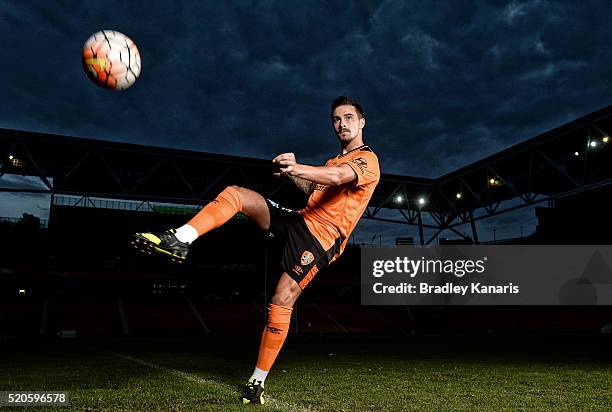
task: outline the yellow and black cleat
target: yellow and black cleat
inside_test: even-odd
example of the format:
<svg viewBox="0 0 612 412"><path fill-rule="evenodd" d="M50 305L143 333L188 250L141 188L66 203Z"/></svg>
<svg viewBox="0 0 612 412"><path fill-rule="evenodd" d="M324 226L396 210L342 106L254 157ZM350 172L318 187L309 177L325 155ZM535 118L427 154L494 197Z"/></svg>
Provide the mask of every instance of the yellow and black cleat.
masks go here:
<svg viewBox="0 0 612 412"><path fill-rule="evenodd" d="M174 228L160 233L137 233L132 235L130 244L142 253L151 254L161 254L166 256L172 261L178 263L184 263L189 250L189 244L179 241L176 237Z"/></svg>
<svg viewBox="0 0 612 412"><path fill-rule="evenodd" d="M245 385L242 400L242 404L265 404L264 389L260 381L255 379L256 378L251 378Z"/></svg>

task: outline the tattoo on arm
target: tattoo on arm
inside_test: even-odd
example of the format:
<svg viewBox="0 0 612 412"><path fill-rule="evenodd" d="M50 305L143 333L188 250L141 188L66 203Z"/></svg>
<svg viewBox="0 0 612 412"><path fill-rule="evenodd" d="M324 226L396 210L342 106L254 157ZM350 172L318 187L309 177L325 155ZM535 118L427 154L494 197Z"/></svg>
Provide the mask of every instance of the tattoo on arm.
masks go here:
<svg viewBox="0 0 612 412"><path fill-rule="evenodd" d="M303 191L306 195L310 195L314 190L315 185L314 182L295 176L289 176L290 178L299 189Z"/></svg>

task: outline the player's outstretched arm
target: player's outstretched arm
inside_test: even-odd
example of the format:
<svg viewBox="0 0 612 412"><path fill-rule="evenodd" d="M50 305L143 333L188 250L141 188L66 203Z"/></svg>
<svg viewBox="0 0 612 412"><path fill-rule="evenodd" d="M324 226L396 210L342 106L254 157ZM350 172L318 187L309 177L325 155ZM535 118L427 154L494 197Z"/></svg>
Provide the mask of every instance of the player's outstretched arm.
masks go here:
<svg viewBox="0 0 612 412"><path fill-rule="evenodd" d="M273 159L273 162L278 164L282 173L291 177L293 176L319 184L330 186L336 186L351 182L358 178L354 170L346 164L342 164L335 166L310 166L297 163L293 153L284 153Z"/></svg>

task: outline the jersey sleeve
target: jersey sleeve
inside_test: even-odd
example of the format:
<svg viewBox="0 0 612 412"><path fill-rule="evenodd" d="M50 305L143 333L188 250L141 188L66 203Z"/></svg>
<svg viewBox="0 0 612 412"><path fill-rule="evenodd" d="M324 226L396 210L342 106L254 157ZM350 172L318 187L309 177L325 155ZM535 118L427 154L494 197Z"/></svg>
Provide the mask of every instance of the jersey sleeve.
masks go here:
<svg viewBox="0 0 612 412"><path fill-rule="evenodd" d="M352 168L357 177L356 185L359 186L379 181L380 175L379 165L377 156L372 151L360 151L350 158L343 162Z"/></svg>

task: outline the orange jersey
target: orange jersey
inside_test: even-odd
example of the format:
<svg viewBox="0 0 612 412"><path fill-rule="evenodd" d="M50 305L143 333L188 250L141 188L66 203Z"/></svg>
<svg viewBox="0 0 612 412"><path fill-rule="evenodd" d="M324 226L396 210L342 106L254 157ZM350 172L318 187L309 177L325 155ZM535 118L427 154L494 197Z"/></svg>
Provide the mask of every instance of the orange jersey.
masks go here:
<svg viewBox="0 0 612 412"><path fill-rule="evenodd" d="M316 184L314 190L308 200L308 205L303 209L299 211L311 233L317 238L325 250L331 249L334 244L339 243L340 247L339 255L344 249L350 235L366 208L380 178L378 158L370 148L364 145L348 152L330 159L326 162L325 166L336 166L342 164L348 164L355 172L357 179L349 183L337 186L328 186Z"/></svg>

